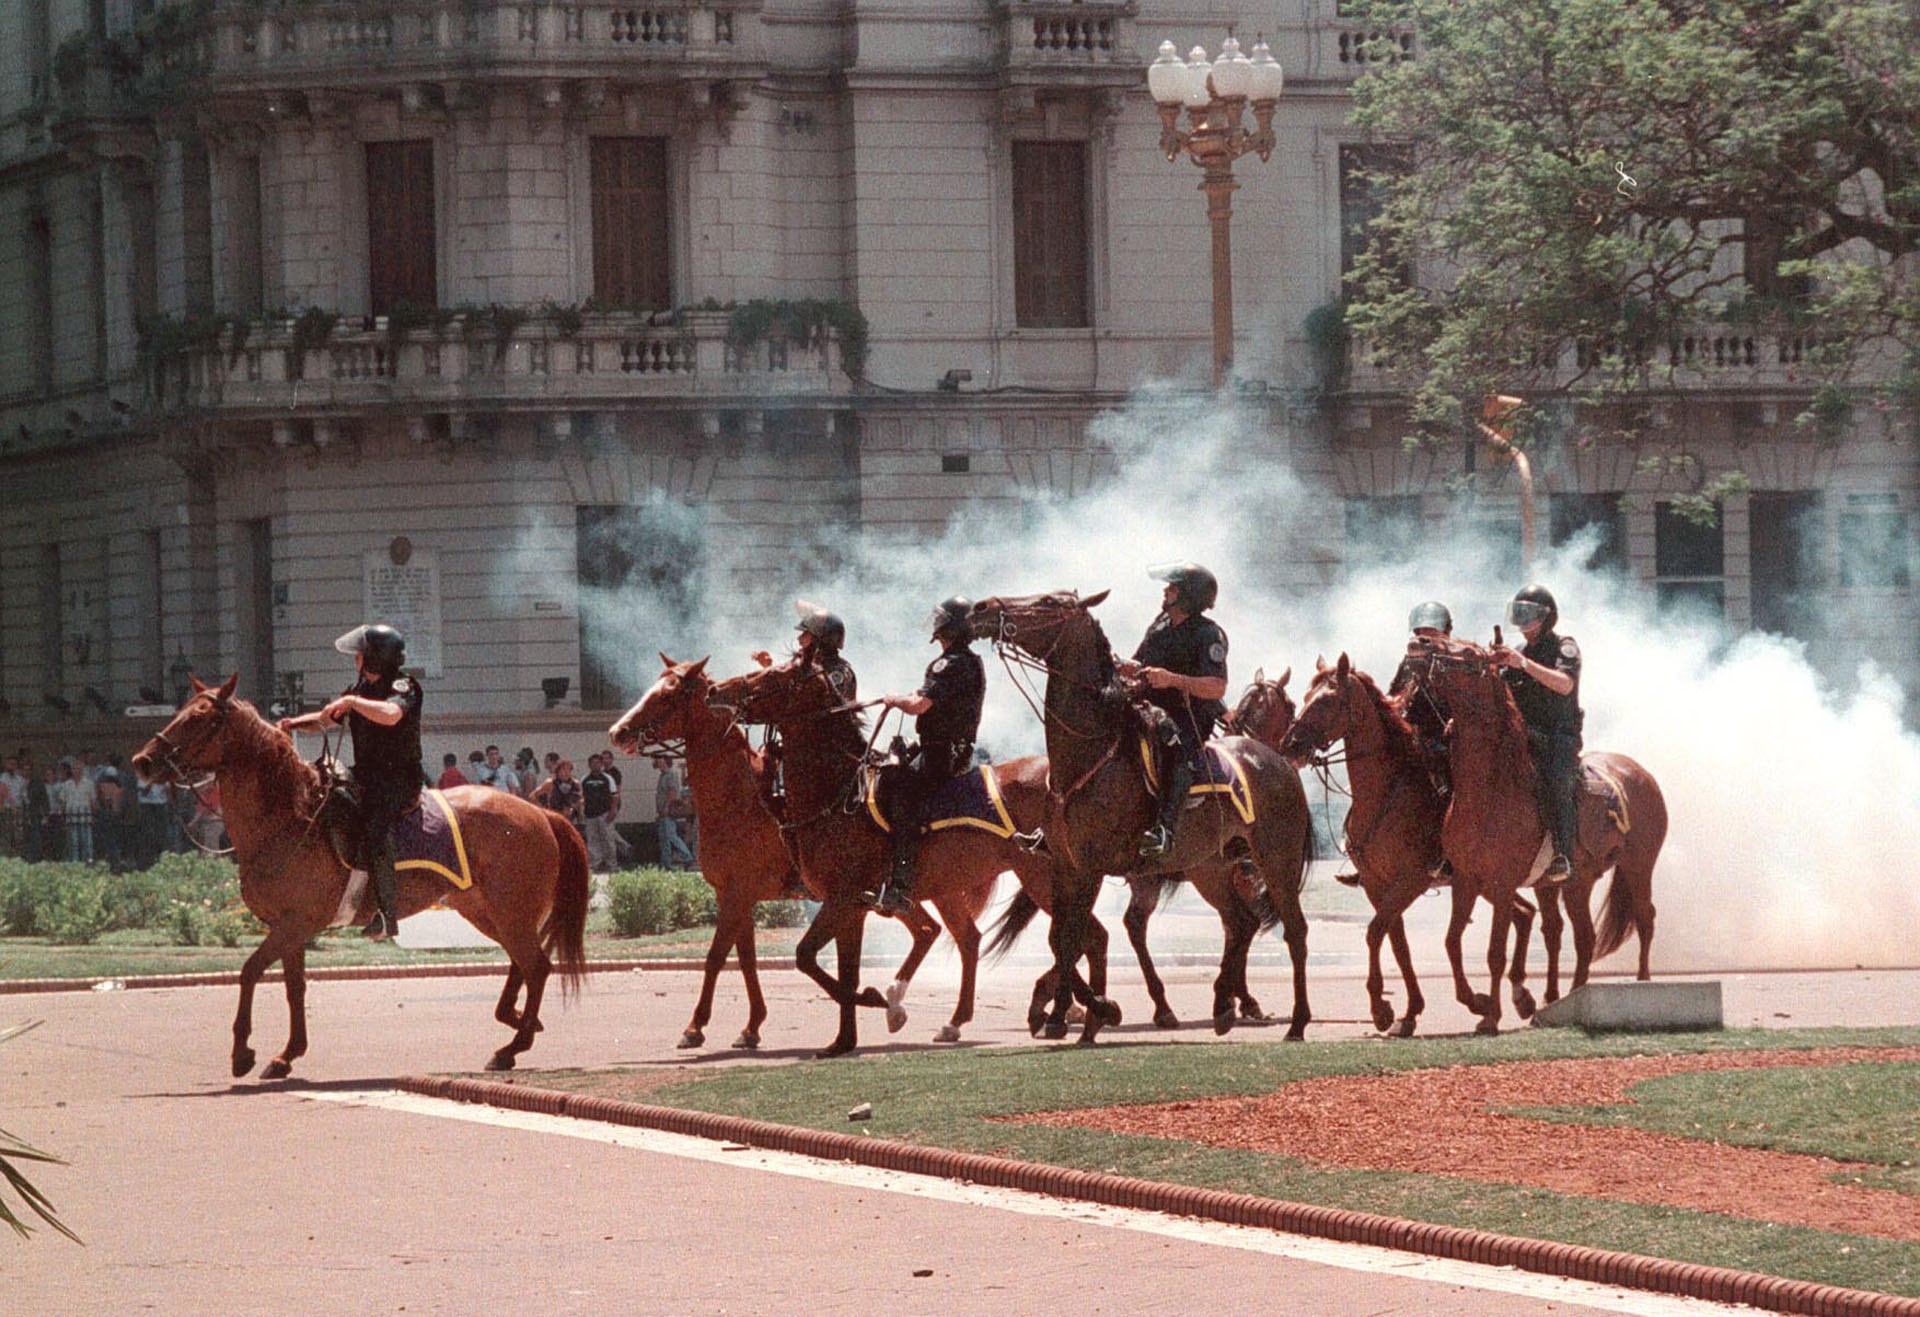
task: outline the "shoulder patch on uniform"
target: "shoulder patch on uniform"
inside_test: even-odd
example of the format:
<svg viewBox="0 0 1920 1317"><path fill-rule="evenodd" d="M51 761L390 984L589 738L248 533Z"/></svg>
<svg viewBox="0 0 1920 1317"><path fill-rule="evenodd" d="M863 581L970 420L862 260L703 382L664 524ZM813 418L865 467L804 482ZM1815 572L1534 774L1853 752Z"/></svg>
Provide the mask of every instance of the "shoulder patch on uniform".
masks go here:
<svg viewBox="0 0 1920 1317"><path fill-rule="evenodd" d="M1224 640L1220 640L1213 643L1209 650L1209 656L1212 661L1217 663L1225 660L1227 653L1227 646Z"/></svg>
<svg viewBox="0 0 1920 1317"><path fill-rule="evenodd" d="M402 677L395 680L392 689L395 695L405 695L413 691L413 685L410 679Z"/></svg>
<svg viewBox="0 0 1920 1317"><path fill-rule="evenodd" d="M949 661L946 657L941 657L933 662L930 666L929 671L934 674L938 674L944 671L948 665Z"/></svg>
<svg viewBox="0 0 1920 1317"><path fill-rule="evenodd" d="M1576 642L1570 637L1563 637L1560 642L1559 652L1563 658L1576 659L1581 655Z"/></svg>

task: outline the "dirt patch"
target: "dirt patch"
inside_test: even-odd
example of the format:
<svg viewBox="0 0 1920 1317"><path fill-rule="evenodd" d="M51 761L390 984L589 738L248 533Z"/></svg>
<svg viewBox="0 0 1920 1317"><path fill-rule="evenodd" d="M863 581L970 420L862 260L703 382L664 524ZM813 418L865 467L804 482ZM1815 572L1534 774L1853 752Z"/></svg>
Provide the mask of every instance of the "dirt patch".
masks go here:
<svg viewBox="0 0 1920 1317"><path fill-rule="evenodd" d="M1807 1155L1751 1149L1631 1129L1560 1124L1499 1114L1497 1107L1629 1104L1628 1087L1644 1080L1682 1073L1920 1060L1920 1048L1833 1048L1493 1064L1298 1081L1264 1097L1212 1099L1031 1114L1014 1119L1020 1123L1101 1130L1278 1154L1341 1167L1427 1173L1547 1189L1560 1193L1700 1210L1812 1228L1920 1242L1920 1207L1910 1195L1833 1182L1853 1164Z"/></svg>

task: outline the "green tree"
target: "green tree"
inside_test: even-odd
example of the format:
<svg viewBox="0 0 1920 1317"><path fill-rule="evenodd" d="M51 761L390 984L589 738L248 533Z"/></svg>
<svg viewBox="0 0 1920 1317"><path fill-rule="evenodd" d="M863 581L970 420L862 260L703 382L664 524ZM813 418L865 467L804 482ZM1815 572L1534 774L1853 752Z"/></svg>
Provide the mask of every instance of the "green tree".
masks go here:
<svg viewBox="0 0 1920 1317"><path fill-rule="evenodd" d="M76 1242L81 1242L78 1236L59 1219L51 1201L20 1171L19 1162L34 1162L63 1164L59 1158L35 1149L4 1130L0 1130L0 1182L11 1188L27 1209L59 1233ZM0 1195L0 1222L10 1227L23 1238L31 1233L32 1228L9 1203L4 1195ZM0 1044L37 1026L39 1022L35 1021L0 1030Z"/></svg>
<svg viewBox="0 0 1920 1317"><path fill-rule="evenodd" d="M1910 381L1920 325L1920 11L1901 0L1355 0L1371 23L1418 34L1415 58L1379 61L1357 85L1355 122L1383 140L1405 144L1406 167L1374 180L1382 208L1347 288L1349 325L1381 360L1418 364L1413 424L1425 433L1459 432L1474 400L1493 392L1617 401L1663 382L1673 341L1708 324L1733 322L1802 339L1807 425L1829 429L1864 382Z"/></svg>

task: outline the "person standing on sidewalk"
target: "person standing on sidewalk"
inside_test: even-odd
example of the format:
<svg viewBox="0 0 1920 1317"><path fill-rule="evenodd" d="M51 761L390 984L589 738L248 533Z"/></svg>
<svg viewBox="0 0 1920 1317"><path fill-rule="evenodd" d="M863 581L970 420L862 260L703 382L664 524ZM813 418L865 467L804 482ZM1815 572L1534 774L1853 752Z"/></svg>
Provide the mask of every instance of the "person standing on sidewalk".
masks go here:
<svg viewBox="0 0 1920 1317"><path fill-rule="evenodd" d="M607 754L597 753L589 758L589 774L582 780L584 832L589 851L591 870L600 873L610 872L617 867L617 836L614 825L619 809L619 789L606 768Z"/></svg>
<svg viewBox="0 0 1920 1317"><path fill-rule="evenodd" d="M691 802L685 800L684 777L676 761L668 755L655 756L654 765L660 774L656 787L656 828L659 845L659 861L662 866L672 869L694 866L695 857L680 835L679 819L691 811Z"/></svg>

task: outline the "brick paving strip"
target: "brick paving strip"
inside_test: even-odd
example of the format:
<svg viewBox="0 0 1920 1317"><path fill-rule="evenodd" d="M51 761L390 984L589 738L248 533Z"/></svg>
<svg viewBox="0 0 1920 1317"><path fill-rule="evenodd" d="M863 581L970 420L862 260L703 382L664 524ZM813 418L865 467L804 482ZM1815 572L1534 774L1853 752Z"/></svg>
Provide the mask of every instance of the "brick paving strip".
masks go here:
<svg viewBox="0 0 1920 1317"><path fill-rule="evenodd" d="M1180 1215L1495 1266L1504 1266L1591 1282L1818 1317L1920 1317L1920 1300L1759 1274L1279 1200L789 1126L749 1119L470 1078L410 1077L398 1081L399 1089L425 1096L652 1129L833 1160L1103 1204Z"/></svg>
<svg viewBox="0 0 1920 1317"><path fill-rule="evenodd" d="M0 995L92 991L102 983L115 983L126 990L239 985L239 970L195 973L0 980ZM502 976L508 967L505 959L491 962L463 962L443 964L336 966L309 968L305 974L308 981ZM596 961L586 965L587 974L637 971L702 972L704 961L698 958L667 959ZM762 972L795 969L793 960L761 958L757 963ZM263 974L261 983L283 982L284 974L278 967Z"/></svg>

